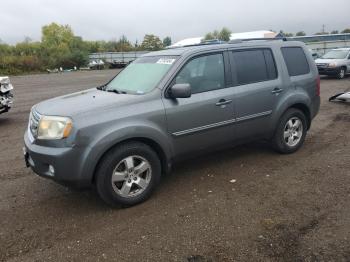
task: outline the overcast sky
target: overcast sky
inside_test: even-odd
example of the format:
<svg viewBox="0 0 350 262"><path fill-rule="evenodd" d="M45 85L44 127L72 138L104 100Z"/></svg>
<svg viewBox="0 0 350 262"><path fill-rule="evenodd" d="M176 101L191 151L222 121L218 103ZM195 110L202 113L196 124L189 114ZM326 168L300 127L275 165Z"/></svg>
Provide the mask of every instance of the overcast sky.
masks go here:
<svg viewBox="0 0 350 262"><path fill-rule="evenodd" d="M282 29L286 32L294 32L303 30L309 34L321 31L322 24L326 24L326 31L341 30L350 26L350 0L327 1L323 0L171 0L36 0L1 0L0 19L0 40L12 44L23 40L26 35L34 40L40 40L41 34L41 26L53 22L70 25L76 35L82 36L85 40L106 40L117 39L124 33L131 42L141 41L146 33L153 33L163 38L168 35L175 41L190 37L203 36L206 32L226 26L233 32L239 32L259 30L278 30Z"/></svg>

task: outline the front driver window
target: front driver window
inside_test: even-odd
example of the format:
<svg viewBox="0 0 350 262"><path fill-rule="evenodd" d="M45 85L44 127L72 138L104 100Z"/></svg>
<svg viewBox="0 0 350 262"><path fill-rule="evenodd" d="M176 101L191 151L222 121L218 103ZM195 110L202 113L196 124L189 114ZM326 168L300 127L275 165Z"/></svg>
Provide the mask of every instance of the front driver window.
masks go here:
<svg viewBox="0 0 350 262"><path fill-rule="evenodd" d="M192 94L214 90L224 88L225 86L224 62L222 54L214 54L212 55L202 56L194 59L187 63L178 74L175 80L175 84L180 84L187 83L191 85Z"/></svg>

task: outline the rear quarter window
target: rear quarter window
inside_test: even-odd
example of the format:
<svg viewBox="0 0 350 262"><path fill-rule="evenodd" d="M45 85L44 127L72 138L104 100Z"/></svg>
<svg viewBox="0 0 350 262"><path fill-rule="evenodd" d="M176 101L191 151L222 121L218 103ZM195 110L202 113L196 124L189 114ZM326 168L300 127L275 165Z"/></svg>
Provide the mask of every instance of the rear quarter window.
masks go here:
<svg viewBox="0 0 350 262"><path fill-rule="evenodd" d="M310 68L307 59L303 50L301 47L282 47L281 50L290 76L295 76L307 74L310 72Z"/></svg>

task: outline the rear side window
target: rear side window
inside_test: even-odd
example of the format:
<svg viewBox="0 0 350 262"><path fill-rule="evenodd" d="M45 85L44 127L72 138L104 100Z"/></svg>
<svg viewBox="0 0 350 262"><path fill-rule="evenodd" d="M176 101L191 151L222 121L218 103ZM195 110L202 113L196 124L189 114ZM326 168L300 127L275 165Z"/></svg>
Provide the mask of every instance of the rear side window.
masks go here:
<svg viewBox="0 0 350 262"><path fill-rule="evenodd" d="M309 63L308 65L307 59L303 50L301 47L283 47L282 49L281 47L282 54L284 58L290 76L295 76L307 74L310 72Z"/></svg>
<svg viewBox="0 0 350 262"><path fill-rule="evenodd" d="M271 80L277 78L277 72L275 64L271 50L267 49L262 49L256 50L252 50L234 51L233 56L234 62L236 66L236 72L238 85L246 84L265 81Z"/></svg>

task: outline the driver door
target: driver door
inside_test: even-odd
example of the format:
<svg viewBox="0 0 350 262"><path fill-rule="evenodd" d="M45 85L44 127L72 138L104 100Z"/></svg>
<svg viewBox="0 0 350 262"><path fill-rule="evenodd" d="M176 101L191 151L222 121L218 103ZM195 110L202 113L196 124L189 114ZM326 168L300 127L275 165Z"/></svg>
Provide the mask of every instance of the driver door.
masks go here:
<svg viewBox="0 0 350 262"><path fill-rule="evenodd" d="M176 156L183 155L195 151L204 150L227 142L233 139L234 135L234 124L235 119L234 112L234 100L233 93L231 88L226 88L227 84L225 70L228 63L224 58L224 53L215 53L195 57L190 59L182 68L177 75L172 84L189 83L191 86L192 95L188 98L163 98L166 114L168 131L173 143Z"/></svg>

